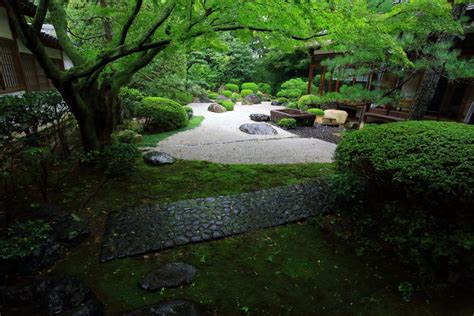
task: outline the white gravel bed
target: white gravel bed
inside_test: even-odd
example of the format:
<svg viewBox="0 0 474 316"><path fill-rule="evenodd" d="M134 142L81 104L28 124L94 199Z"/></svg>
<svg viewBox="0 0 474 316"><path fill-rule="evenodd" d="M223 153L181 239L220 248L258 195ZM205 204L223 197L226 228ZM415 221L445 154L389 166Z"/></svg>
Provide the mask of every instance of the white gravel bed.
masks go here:
<svg viewBox="0 0 474 316"><path fill-rule="evenodd" d="M335 144L312 138L301 138L291 132L275 127L278 132L278 135L250 135L240 131L239 126L246 123L255 123L249 119L249 115L256 113L269 115L271 110L281 108L277 106L271 106L268 101L260 105L236 105L233 111L219 114L207 111L208 103L197 103L191 104L195 115L206 117L201 125L191 130L176 134L158 143L155 150L165 152L179 159L190 160L204 160L219 163L234 164L238 163L251 164L283 164L302 163L331 162L336 146Z"/></svg>

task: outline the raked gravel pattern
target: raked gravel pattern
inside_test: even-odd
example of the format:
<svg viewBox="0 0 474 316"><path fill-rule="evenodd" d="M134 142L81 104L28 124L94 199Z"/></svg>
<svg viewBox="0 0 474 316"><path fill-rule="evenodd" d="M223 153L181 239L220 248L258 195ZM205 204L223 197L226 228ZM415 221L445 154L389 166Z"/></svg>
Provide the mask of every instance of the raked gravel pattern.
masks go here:
<svg viewBox="0 0 474 316"><path fill-rule="evenodd" d="M248 164L284 164L328 162L332 161L336 145L316 138L302 138L290 132L274 126L279 134L273 135L250 135L238 130L242 124L253 123L250 119L250 114L265 114L269 115L271 110L283 108L279 106L271 106L269 102L265 102L259 105L245 105L237 104L233 111L222 113L215 113L207 111L208 103L197 103L191 104L195 115L204 116L205 118L201 125L194 129L176 134L158 143L154 150L165 152L178 159L191 160L201 160L229 164L243 163ZM260 124L268 124L264 122Z"/></svg>
<svg viewBox="0 0 474 316"><path fill-rule="evenodd" d="M311 182L274 188L236 195L186 200L160 205L148 205L126 209L110 214L102 242L101 257L101 262L107 261L188 244L216 239L246 232L257 229L271 227L301 220L326 211L326 202L327 187L325 180L318 180Z"/></svg>

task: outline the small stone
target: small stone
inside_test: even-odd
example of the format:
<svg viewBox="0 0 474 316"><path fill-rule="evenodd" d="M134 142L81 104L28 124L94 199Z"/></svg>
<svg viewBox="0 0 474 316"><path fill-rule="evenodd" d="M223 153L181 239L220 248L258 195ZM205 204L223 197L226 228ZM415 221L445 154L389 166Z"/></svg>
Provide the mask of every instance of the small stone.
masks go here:
<svg viewBox="0 0 474 316"><path fill-rule="evenodd" d="M176 159L169 155L162 152L152 151L145 154L144 154L143 158L145 163L149 165L155 166L167 164L173 164L176 160Z"/></svg>
<svg viewBox="0 0 474 316"><path fill-rule="evenodd" d="M196 268L190 265L184 263L178 262L174 262L168 264L163 267L152 272L147 275L139 282L139 286L143 289L149 291L154 291L159 290L163 288L174 288L184 284L190 284L194 278L197 272Z"/></svg>

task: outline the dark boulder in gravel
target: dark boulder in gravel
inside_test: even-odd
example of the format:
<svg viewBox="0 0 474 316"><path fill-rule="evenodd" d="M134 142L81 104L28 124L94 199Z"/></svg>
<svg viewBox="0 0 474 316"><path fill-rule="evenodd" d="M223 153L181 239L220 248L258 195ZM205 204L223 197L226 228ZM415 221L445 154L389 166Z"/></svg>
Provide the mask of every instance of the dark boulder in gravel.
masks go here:
<svg viewBox="0 0 474 316"><path fill-rule="evenodd" d="M201 315L198 305L192 302L184 300L176 300L172 301L162 302L152 305L136 310L125 313L123 316L197 316Z"/></svg>
<svg viewBox="0 0 474 316"><path fill-rule="evenodd" d="M174 288L184 284L188 284L192 282L197 272L197 269L190 265L183 263L177 262L173 262L175 263L170 263L161 268L154 271L145 276L139 283L140 287L148 291L154 291L159 290L163 288Z"/></svg>
<svg viewBox="0 0 474 316"><path fill-rule="evenodd" d="M245 105L261 104L261 99L255 94L251 94L247 96L242 100L242 104Z"/></svg>
<svg viewBox="0 0 474 316"><path fill-rule="evenodd" d="M257 135L274 135L279 133L271 126L267 124L261 123L251 123L249 124L244 124L239 127L240 130L248 134Z"/></svg>
<svg viewBox="0 0 474 316"><path fill-rule="evenodd" d="M169 155L162 152L152 151L145 154L144 154L143 158L145 163L149 165L156 166L167 164L173 164L176 160L176 159Z"/></svg>
<svg viewBox="0 0 474 316"><path fill-rule="evenodd" d="M252 121L261 122L270 121L270 116L265 114L252 114L251 113L250 118Z"/></svg>

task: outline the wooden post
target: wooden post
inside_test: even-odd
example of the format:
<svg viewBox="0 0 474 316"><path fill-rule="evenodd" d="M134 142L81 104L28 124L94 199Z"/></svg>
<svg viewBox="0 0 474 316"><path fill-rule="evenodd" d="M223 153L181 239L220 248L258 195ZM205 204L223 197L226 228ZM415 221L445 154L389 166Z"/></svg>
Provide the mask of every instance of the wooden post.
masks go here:
<svg viewBox="0 0 474 316"><path fill-rule="evenodd" d="M309 71L308 80L307 94L311 94L312 87L312 83L314 76L314 69L315 65L311 62Z"/></svg>
<svg viewBox="0 0 474 316"><path fill-rule="evenodd" d="M328 86L328 92L332 92L333 78L333 72L331 72L331 75L329 79Z"/></svg>
<svg viewBox="0 0 474 316"><path fill-rule="evenodd" d="M326 66L322 66L322 68L320 76L320 82L318 92L319 95L323 95L324 94L325 80Z"/></svg>
<svg viewBox="0 0 474 316"><path fill-rule="evenodd" d="M339 78L336 80L336 84L335 91L338 92L339 92L340 87L340 83Z"/></svg>
<svg viewBox="0 0 474 316"><path fill-rule="evenodd" d="M354 76L352 80L352 86L355 86L356 82L356 77Z"/></svg>

